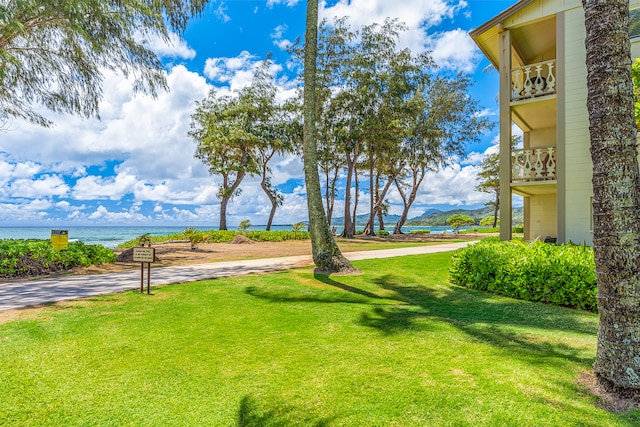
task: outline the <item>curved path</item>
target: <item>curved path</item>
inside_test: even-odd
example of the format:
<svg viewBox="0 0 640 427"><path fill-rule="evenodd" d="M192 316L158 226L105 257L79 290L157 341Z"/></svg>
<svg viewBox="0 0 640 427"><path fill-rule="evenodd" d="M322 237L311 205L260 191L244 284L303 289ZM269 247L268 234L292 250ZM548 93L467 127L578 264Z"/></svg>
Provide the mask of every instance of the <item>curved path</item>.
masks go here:
<svg viewBox="0 0 640 427"><path fill-rule="evenodd" d="M63 277L6 283L0 283L0 311L60 301L113 293L140 288L140 269L134 269L129 271L114 273ZM151 282L152 286L189 282L214 278L235 276L284 270L312 265L312 258L308 255L211 263L169 267L151 268ZM345 252L344 255L351 261L366 259L382 258L450 251L466 246L473 242L461 242L436 245L355 252ZM147 280L145 267L145 288Z"/></svg>

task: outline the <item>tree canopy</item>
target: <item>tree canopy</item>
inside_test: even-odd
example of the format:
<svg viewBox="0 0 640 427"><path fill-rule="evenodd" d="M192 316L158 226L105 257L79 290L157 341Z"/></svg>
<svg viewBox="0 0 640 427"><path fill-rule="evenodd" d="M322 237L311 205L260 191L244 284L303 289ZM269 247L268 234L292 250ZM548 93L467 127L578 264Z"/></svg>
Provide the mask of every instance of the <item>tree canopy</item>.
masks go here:
<svg viewBox="0 0 640 427"><path fill-rule="evenodd" d="M171 29L181 32L186 26L189 17L202 11L207 1L201 0L9 0L0 2L0 120L19 118L45 126L52 123L36 110L39 103L53 112L76 114L86 117L99 115L98 107L102 94L102 85L105 71L117 72L133 79L133 90L155 96L159 90L167 88L162 65L157 55L145 46L147 40L157 37L168 42Z"/></svg>

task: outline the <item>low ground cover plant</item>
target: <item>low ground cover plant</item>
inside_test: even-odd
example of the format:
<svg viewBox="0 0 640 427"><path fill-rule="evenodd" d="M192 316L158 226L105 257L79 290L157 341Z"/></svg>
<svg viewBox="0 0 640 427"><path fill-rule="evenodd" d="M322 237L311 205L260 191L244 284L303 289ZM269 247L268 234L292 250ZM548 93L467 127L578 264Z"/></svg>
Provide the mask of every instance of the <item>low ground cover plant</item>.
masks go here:
<svg viewBox="0 0 640 427"><path fill-rule="evenodd" d="M12 278L45 275L63 271L80 266L87 266L115 262L116 258L113 251L100 245L87 245L82 242L69 242L68 250L62 251L55 249L49 240L37 240L5 239L0 241L0 278Z"/></svg>
<svg viewBox="0 0 640 427"><path fill-rule="evenodd" d="M597 292L593 248L571 244L554 245L536 241L529 243L521 241L502 242L495 239L486 239L458 251L453 255L449 272L452 282L467 287L491 292L514 298L547 303L597 312L596 296Z"/></svg>

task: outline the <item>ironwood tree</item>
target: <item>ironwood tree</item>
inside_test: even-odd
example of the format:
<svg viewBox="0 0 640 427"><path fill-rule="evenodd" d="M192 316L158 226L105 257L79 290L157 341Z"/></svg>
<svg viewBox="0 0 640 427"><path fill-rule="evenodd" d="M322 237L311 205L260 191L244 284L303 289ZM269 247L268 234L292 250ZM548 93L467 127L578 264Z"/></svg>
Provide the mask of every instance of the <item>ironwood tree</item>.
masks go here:
<svg viewBox="0 0 640 427"><path fill-rule="evenodd" d="M640 262L640 174L637 157L637 131L635 122L629 30L629 0L583 0L586 33L587 105L589 116L591 157L593 164L593 195L594 247L598 293L599 326L595 373L600 382L621 389L640 389Z"/></svg>
<svg viewBox="0 0 640 427"><path fill-rule="evenodd" d="M159 90L167 88L163 66L156 54L143 45L150 36L169 41L171 29L181 32L186 26L190 16L201 13L208 0L29 0L29 1L0 1L0 123L13 118L20 118L44 126L52 125L50 121L35 110L39 104L54 112L75 114L86 117L99 116L99 102L102 96L102 84L105 71L115 71L133 79L133 89L155 96Z"/></svg>

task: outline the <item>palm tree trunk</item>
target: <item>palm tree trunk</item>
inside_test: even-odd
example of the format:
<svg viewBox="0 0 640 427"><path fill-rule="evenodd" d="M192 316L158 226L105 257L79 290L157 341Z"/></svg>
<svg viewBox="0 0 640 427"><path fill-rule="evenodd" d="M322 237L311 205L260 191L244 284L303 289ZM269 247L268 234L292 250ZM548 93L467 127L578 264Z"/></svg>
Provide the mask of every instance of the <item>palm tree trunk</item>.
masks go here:
<svg viewBox="0 0 640 427"><path fill-rule="evenodd" d="M316 114L315 113L316 85L316 67L318 20L318 0L309 0L307 4L304 69L304 98L303 159L307 193L307 201L309 220L309 230L311 238L313 259L316 266L316 272L329 274L338 272L345 273L356 271L347 259L342 255L331 234L322 202L322 197L318 169Z"/></svg>
<svg viewBox="0 0 640 427"><path fill-rule="evenodd" d="M594 245L598 291L598 305L600 317L595 372L600 382L624 389L640 389L640 262L640 174L637 161L636 134L632 88L629 32L629 0L582 0L585 12L587 83L588 93L587 102L590 124L591 153L593 165L593 191Z"/></svg>

